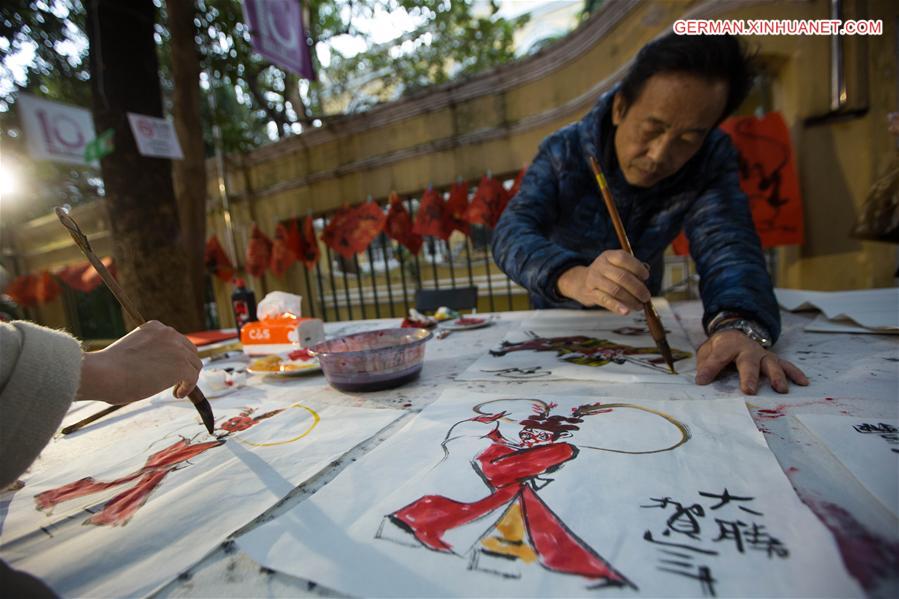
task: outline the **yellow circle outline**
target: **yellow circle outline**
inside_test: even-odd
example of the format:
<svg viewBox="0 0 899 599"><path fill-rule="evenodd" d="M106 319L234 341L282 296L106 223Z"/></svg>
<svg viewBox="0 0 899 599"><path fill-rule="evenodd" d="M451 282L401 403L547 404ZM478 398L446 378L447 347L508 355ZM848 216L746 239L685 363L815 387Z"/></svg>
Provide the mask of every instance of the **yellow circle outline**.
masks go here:
<svg viewBox="0 0 899 599"><path fill-rule="evenodd" d="M650 454L670 451L685 444L692 437L686 425L685 425L675 418L661 411L635 404L625 403L612 403L597 405L597 410L617 408L629 408L639 410L659 416L674 426L681 435L681 439L676 443L670 446L661 449L641 451L632 451L615 449L586 445L577 444L578 447L623 454L638 455Z"/></svg>
<svg viewBox="0 0 899 599"><path fill-rule="evenodd" d="M304 405L298 403L289 407L292 408L301 408L306 410L312 415L313 421L308 429L296 437L282 441L278 441L265 443L256 443L244 440L239 437L236 440L246 445L257 447L268 447L288 444L299 440L307 435L317 426L320 421L320 416L312 409Z"/></svg>

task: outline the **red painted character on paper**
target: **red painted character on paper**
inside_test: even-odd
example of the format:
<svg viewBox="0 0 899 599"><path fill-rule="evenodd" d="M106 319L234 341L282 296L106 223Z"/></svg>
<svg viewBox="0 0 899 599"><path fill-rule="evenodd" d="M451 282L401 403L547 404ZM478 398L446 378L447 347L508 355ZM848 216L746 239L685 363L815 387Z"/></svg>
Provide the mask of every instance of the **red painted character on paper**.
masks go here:
<svg viewBox="0 0 899 599"><path fill-rule="evenodd" d="M656 346L638 347L617 343L604 339L582 336L550 337L541 337L529 332L530 339L520 342L503 341L497 349L490 350L490 354L496 357L501 357L511 352L524 351L549 352L553 350L562 361L587 366L600 367L610 363L623 364L627 362L646 367L651 367L664 362ZM692 353L675 348L671 348L674 362L689 358ZM640 328L618 328L614 332L624 335L631 335ZM639 359L634 356L651 356L653 354L659 357Z"/></svg>
<svg viewBox="0 0 899 599"><path fill-rule="evenodd" d="M187 466L190 460L213 448L224 444L227 437L235 433L249 429L259 423L280 413L283 409L273 410L251 418L253 409L249 408L219 425L219 429L226 432L217 436L214 441L195 443L184 437L150 456L139 470L108 482L97 481L92 477L86 477L59 487L45 491L35 496L35 505L38 510L49 510L61 503L87 496L137 480L136 484L106 502L101 510L85 520L84 524L104 526L124 526L146 502L151 494L171 472Z"/></svg>
<svg viewBox="0 0 899 599"><path fill-rule="evenodd" d="M410 533L419 545L434 551L467 557L469 569L495 573L507 577L519 577L488 566L492 558L501 558L498 563L520 562L526 564L537 562L550 571L587 578L590 588L635 586L566 525L539 496L538 492L555 479L547 477L578 456L580 448L564 440L576 432L586 416L609 413L616 407L636 408L661 416L681 431L681 440L675 445L661 450L622 453L651 453L670 450L686 442L689 436L684 426L664 414L629 404L588 404L572 409L570 416L551 415L556 404L537 400L496 400L531 402L535 412L517 423L520 427L517 440L507 439L500 430L500 422L511 422L508 411L493 413L482 411L489 402L474 407L477 416L457 423L450 428L442 444L447 457L449 442L460 437L456 427L466 423L478 423L490 428L483 437L490 444L477 454L470 464L491 493L479 500L468 503L440 495L426 495L387 515L375 537L407 545ZM474 546L457 548L447 537L460 528L488 517L490 524L478 531L480 535ZM396 526L405 538L395 538ZM593 449L603 448L581 445Z"/></svg>

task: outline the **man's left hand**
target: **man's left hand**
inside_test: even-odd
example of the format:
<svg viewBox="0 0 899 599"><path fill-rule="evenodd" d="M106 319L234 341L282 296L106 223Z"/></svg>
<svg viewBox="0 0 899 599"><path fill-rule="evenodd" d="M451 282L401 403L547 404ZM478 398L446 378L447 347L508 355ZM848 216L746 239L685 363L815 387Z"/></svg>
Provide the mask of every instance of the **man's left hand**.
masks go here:
<svg viewBox="0 0 899 599"><path fill-rule="evenodd" d="M798 385L805 386L809 384L809 380L801 370L789 361L780 358L773 352L766 349L739 331L733 330L725 330L714 334L701 345L697 353L697 371L695 382L699 385L708 385L731 363L735 364L739 374L741 391L747 395L753 395L757 392L760 374L766 375L772 388L779 393L787 393L789 389L788 379Z"/></svg>

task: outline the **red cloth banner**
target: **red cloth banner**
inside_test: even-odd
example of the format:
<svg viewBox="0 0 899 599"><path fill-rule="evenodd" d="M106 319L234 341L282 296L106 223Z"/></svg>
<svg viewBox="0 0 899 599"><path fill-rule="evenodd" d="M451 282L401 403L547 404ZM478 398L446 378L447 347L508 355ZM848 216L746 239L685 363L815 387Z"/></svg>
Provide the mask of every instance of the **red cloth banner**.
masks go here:
<svg viewBox="0 0 899 599"><path fill-rule="evenodd" d="M453 230L458 230L467 236L469 233L469 223L464 219L469 206L468 197L469 188L466 182L458 181L451 186L449 198L445 207L448 219Z"/></svg>
<svg viewBox="0 0 899 599"><path fill-rule="evenodd" d="M315 234L313 219L311 215L307 215L304 220L302 228L299 233L300 245L300 251L298 255L303 262L307 270L313 269L319 260L320 255L320 251Z"/></svg>
<svg viewBox="0 0 899 599"><path fill-rule="evenodd" d="M17 277L7 286L5 293L18 305L24 307L33 307L37 305L36 289L37 277L32 274L25 274Z"/></svg>
<svg viewBox="0 0 899 599"><path fill-rule="evenodd" d="M507 204L509 197L501 182L485 175L481 180L466 214L466 220L472 224L479 224L494 228Z"/></svg>
<svg viewBox="0 0 899 599"><path fill-rule="evenodd" d="M234 268L216 235L214 235L207 240L204 255L204 262L207 272L217 277L223 282L227 282L231 280L234 274Z"/></svg>
<svg viewBox="0 0 899 599"><path fill-rule="evenodd" d="M289 244L289 233L287 227L279 223L276 228L272 249L270 264L271 271L277 276L281 277L291 265L297 261L297 255Z"/></svg>
<svg viewBox="0 0 899 599"><path fill-rule="evenodd" d="M423 236L432 236L444 240L448 239L453 229L449 220L445 202L439 193L430 187L422 195L415 218L413 230L416 234Z"/></svg>
<svg viewBox="0 0 899 599"><path fill-rule="evenodd" d="M38 304L43 304L51 302L59 296L61 289L53 276L46 270L37 275L35 283L35 298Z"/></svg>
<svg viewBox="0 0 899 599"><path fill-rule="evenodd" d="M23 307L34 307L40 304L45 304L56 299L60 293L60 288L54 277L47 271L42 271L37 274L28 274L19 276L8 285L6 293L14 302Z"/></svg>
<svg viewBox="0 0 899 599"><path fill-rule="evenodd" d="M760 119L753 116L732 117L721 123L720 128L729 134L739 153L740 186L749 199L753 220L763 248L804 244L804 225L802 201L789 131L780 113L770 112ZM688 242L682 231L672 245L676 255L686 255L689 250Z"/></svg>
<svg viewBox="0 0 899 599"><path fill-rule="evenodd" d="M345 258L350 259L356 254L365 250L383 229L387 216L375 202L367 202L355 208L344 207L337 211L323 231L322 240L332 249Z"/></svg>
<svg viewBox="0 0 899 599"><path fill-rule="evenodd" d="M272 250L272 242L254 223L250 239L247 246L245 265L248 273L256 277L261 277L269 266L271 260Z"/></svg>
<svg viewBox="0 0 899 599"><path fill-rule="evenodd" d="M408 249L412 254L416 255L420 252L423 242L422 237L414 232L412 220L402 201L396 192L391 192L389 199L389 209L387 215L385 227L385 232L389 238L398 242Z"/></svg>
<svg viewBox="0 0 899 599"><path fill-rule="evenodd" d="M300 259L303 253L303 241L300 229L300 222L298 218L294 218L289 220L286 226L286 236L285 241L286 245L298 260Z"/></svg>
<svg viewBox="0 0 899 599"><path fill-rule="evenodd" d="M88 261L66 266L56 272L56 276L71 289L85 293L90 293L102 284L102 279ZM114 262L112 258L107 256L100 260L114 278L116 273Z"/></svg>

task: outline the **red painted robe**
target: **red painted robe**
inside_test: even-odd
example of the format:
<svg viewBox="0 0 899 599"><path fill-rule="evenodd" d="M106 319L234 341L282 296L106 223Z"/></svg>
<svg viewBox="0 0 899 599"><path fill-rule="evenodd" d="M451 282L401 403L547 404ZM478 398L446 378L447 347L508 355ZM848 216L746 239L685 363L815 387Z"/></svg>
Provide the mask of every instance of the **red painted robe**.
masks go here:
<svg viewBox="0 0 899 599"><path fill-rule="evenodd" d="M480 518L515 501L519 503L529 538L541 564L549 570L622 585L629 583L589 546L568 529L565 525L538 496L531 481L541 475L554 471L564 463L576 457L578 449L571 444L559 442L522 449L513 446L495 429L486 437L493 442L475 458L474 466L483 480L487 482L492 492L482 499L471 503L459 502L440 495L426 495L388 516L401 527L410 532L425 546L436 551L451 553L453 548L442 538L446 532Z"/></svg>

